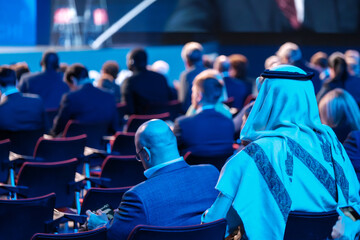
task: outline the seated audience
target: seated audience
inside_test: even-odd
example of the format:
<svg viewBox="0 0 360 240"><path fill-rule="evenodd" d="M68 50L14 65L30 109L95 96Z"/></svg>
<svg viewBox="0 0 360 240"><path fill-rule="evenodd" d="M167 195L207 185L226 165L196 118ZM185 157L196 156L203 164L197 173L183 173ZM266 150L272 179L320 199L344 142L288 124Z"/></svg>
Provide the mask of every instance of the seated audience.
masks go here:
<svg viewBox="0 0 360 240"><path fill-rule="evenodd" d="M350 132L356 130L360 130L360 111L353 97L346 91L340 88L336 88L325 95L321 100L319 104L319 110L320 114L321 122L331 127L335 133L341 144L346 138Z"/></svg>
<svg viewBox="0 0 360 240"><path fill-rule="evenodd" d="M360 55L359 51L351 49L350 49L346 51L344 55L345 57L345 61L347 62L349 75L351 76L355 76L360 77Z"/></svg>
<svg viewBox="0 0 360 240"><path fill-rule="evenodd" d="M345 83L345 88L354 98L359 106L360 106L360 56L358 51L354 50L347 50L345 53L345 60L347 63L349 76L346 82Z"/></svg>
<svg viewBox="0 0 360 240"><path fill-rule="evenodd" d="M167 82L172 94L172 99L177 99L177 90L175 89L174 82L176 82L170 79L169 78L170 67L168 63L162 60L158 60L153 63L150 68L153 71L162 74L167 80Z"/></svg>
<svg viewBox="0 0 360 240"><path fill-rule="evenodd" d="M180 83L178 91L178 99L182 104L182 109L184 113L187 111L191 104L192 86L193 81L198 74L202 72L205 68L202 57L203 53L203 48L201 44L196 42L190 42L186 44L182 47L181 57L185 64L185 71L182 72L180 76Z"/></svg>
<svg viewBox="0 0 360 240"><path fill-rule="evenodd" d="M249 79L247 75L248 65L248 60L245 55L239 54L233 54L229 56L230 66L229 72L229 76L245 84L247 87L245 92L246 96L250 95L252 93L253 87L253 83L252 79Z"/></svg>
<svg viewBox="0 0 360 240"><path fill-rule="evenodd" d="M202 212L212 204L218 193L214 188L219 174L216 168L210 165L190 166L180 157L177 147L176 139L171 130L163 120L152 120L145 123L138 128L135 137L135 142L137 154L137 158L141 161L145 169L144 173L147 178L147 180L135 186L125 193L113 220L108 222L105 214L99 213L97 215L87 210L89 216L88 223L89 230L106 224L108 230L108 240L126 240L131 231L135 226L140 224L160 226L182 226L198 224L200 223Z"/></svg>
<svg viewBox="0 0 360 240"><path fill-rule="evenodd" d="M218 71L222 76L226 90L228 99L229 98L233 98L234 102L232 103L232 107L234 107L238 109L242 108L245 100L248 95L247 85L244 83L233 78L229 75L230 63L229 59L226 56L222 55L215 59L214 65L214 69Z"/></svg>
<svg viewBox="0 0 360 240"><path fill-rule="evenodd" d="M213 73L214 70L205 70L196 77L193 83L191 100L192 98L192 105L196 111L196 115L178 117L175 121L173 130L178 141L179 150L184 154L189 151L190 151L194 154L203 156L227 154L232 152L232 147L234 131L234 126L232 120L216 110L215 107L222 94L223 89L222 85Z"/></svg>
<svg viewBox="0 0 360 240"><path fill-rule="evenodd" d="M274 55L273 55L269 57L265 60L265 61L264 65L265 69L269 69L277 66L281 64L280 59L278 56Z"/></svg>
<svg viewBox="0 0 360 240"><path fill-rule="evenodd" d="M336 53L331 54L329 58L329 78L325 80L319 92L317 93L316 97L318 102L320 102L321 98L327 93L332 90L336 88L340 88L344 89L345 87L345 83L349 77L347 69L347 65L344 59L344 58L343 54L339 52L334 52Z"/></svg>
<svg viewBox="0 0 360 240"><path fill-rule="evenodd" d="M126 103L127 107L126 112L128 114L153 114L158 106L162 106L171 100L172 93L167 83L166 78L162 75L153 71L147 70L147 54L144 49L137 48L132 50L127 56L127 61L128 69L132 71L133 75L129 77L122 83L121 88L122 102Z"/></svg>
<svg viewBox="0 0 360 240"><path fill-rule="evenodd" d="M121 101L121 97L120 86L115 83L115 79L116 79L119 72L119 66L116 61L106 61L103 65L101 70L101 74L97 84L98 87L111 93L115 96L116 103Z"/></svg>
<svg viewBox="0 0 360 240"><path fill-rule="evenodd" d="M115 132L118 127L116 104L114 96L110 93L106 92L94 87L91 80L88 77L88 71L82 64L74 64L68 67L64 75L64 79L71 91L63 96L58 114L54 120L54 125L51 131L51 135L55 136L62 132L69 120L75 120L81 123L95 124L100 123L108 124L110 132Z"/></svg>
<svg viewBox="0 0 360 240"><path fill-rule="evenodd" d="M316 52L311 58L310 62L311 66L317 70L320 74L320 80L322 81L329 78L329 74L328 63L328 56L326 53L319 51L320 52Z"/></svg>
<svg viewBox="0 0 360 240"><path fill-rule="evenodd" d="M360 203L359 186L354 170L347 155L331 128L321 123L313 86L311 80L311 75L297 67L286 65L281 65L261 74L262 82L259 94L241 133L241 139L251 143L228 161L223 168L216 187L221 193L203 218L203 223L226 217L228 225L227 235L243 223L246 234L250 239L283 239L287 219L290 212L298 210L312 212L321 212L335 210L338 205L355 205ZM242 221L234 219L234 215L240 217Z"/></svg>
<svg viewBox="0 0 360 240"><path fill-rule="evenodd" d="M302 54L301 50L297 44L290 42L285 42L279 49L276 54L280 59L281 64L287 64L295 66L307 72L312 72L315 74L311 81L313 81L312 82L314 86L315 94L320 90L322 83L319 77L319 73L316 69L311 67L309 63L304 60Z"/></svg>
<svg viewBox="0 0 360 240"><path fill-rule="evenodd" d="M43 54L41 62L42 70L41 72L24 74L21 78L18 87L19 90L24 93L30 93L39 95L42 99L44 103L45 109L54 109L59 108L60 102L63 94L69 91L68 87L63 81L63 73L58 72L59 68L59 59L57 53L52 51L48 51Z"/></svg>
<svg viewBox="0 0 360 240"><path fill-rule="evenodd" d="M11 69L15 71L17 80L17 84L18 84L23 74L30 72L29 68L26 62L21 62L14 64L10 66Z"/></svg>
<svg viewBox="0 0 360 240"><path fill-rule="evenodd" d="M0 89L1 93L0 110L0 130L16 131L29 130L46 130L46 119L44 105L42 100L38 95L30 94L20 93L16 87L16 75L14 71L8 68L4 67L0 67Z"/></svg>

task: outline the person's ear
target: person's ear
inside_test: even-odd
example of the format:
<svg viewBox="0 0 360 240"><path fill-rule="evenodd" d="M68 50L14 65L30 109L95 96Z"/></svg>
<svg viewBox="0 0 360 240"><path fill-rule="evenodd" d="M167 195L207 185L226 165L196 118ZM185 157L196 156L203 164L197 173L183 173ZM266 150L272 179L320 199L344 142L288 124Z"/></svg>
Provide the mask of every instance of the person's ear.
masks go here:
<svg viewBox="0 0 360 240"><path fill-rule="evenodd" d="M203 95L201 91L199 91L197 92L196 101L198 103L200 103L203 98Z"/></svg>
<svg viewBox="0 0 360 240"><path fill-rule="evenodd" d="M151 159L151 155L150 150L146 147L142 147L144 148L145 160L149 162Z"/></svg>

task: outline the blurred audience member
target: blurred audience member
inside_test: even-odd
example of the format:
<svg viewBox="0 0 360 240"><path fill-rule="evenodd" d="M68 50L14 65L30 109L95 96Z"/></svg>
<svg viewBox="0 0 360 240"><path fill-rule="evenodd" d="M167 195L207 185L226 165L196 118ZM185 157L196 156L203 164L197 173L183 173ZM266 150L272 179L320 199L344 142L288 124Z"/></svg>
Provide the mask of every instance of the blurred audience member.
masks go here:
<svg viewBox="0 0 360 240"><path fill-rule="evenodd" d="M197 114L190 116L183 116L176 119L174 125L174 133L177 138L180 152L184 154L190 150L193 154L204 156L213 156L227 154L232 152L232 147L234 132L234 126L232 120L228 118L214 109L218 101L222 94L223 89L222 85L213 73L213 70L205 70L196 77L193 83L191 100Z"/></svg>
<svg viewBox="0 0 360 240"><path fill-rule="evenodd" d="M28 65L26 62L21 62L14 64L10 66L11 69L15 71L16 75L17 83L18 84L23 74L30 72Z"/></svg>
<svg viewBox="0 0 360 240"><path fill-rule="evenodd" d="M168 85L170 88L172 95L171 99L177 99L177 91L174 85L175 85L173 80L170 80L169 77L170 67L168 63L162 60L158 60L151 65L151 70L152 70L163 75L167 80Z"/></svg>
<svg viewBox="0 0 360 240"><path fill-rule="evenodd" d="M305 60L303 60L302 53L298 45L294 43L290 42L286 42L280 47L276 54L279 57L282 64L289 64L298 67L306 72L312 72L315 74L311 81L313 82L315 93L316 95L319 91L321 87L322 83L320 80L319 75L320 73L315 69L311 67L309 63L305 62Z"/></svg>
<svg viewBox="0 0 360 240"><path fill-rule="evenodd" d="M338 138L340 142L344 142L348 134L352 131L356 130L360 130L360 113L359 108L356 103L353 97L346 91L339 88L337 88L327 93L320 101L319 104L319 108L320 116L322 123L327 125L333 129Z"/></svg>
<svg viewBox="0 0 360 240"><path fill-rule="evenodd" d="M345 61L347 62L348 68L349 76L346 82L345 83L345 88L355 99L358 105L360 106L360 59L359 52L355 50L347 50L345 53Z"/></svg>
<svg viewBox="0 0 360 240"><path fill-rule="evenodd" d="M68 64L66 63L60 63L58 71L64 73L65 73L68 66Z"/></svg>
<svg viewBox="0 0 360 240"><path fill-rule="evenodd" d="M347 63L348 67L348 71L351 76L356 76L360 77L360 53L356 50L347 50L345 53L345 60Z"/></svg>
<svg viewBox="0 0 360 240"><path fill-rule="evenodd" d="M112 133L118 130L118 123L115 99L111 93L106 92L94 87L91 79L88 78L88 71L82 64L74 64L68 67L64 75L64 79L71 91L63 96L58 114L54 120L54 125L50 135L55 136L62 132L69 120L75 120L81 123L95 124L99 123L107 124Z"/></svg>
<svg viewBox="0 0 360 240"><path fill-rule="evenodd" d="M360 180L360 130L356 130L349 133L343 144L344 147L353 165L357 175L359 182Z"/></svg>
<svg viewBox="0 0 360 240"><path fill-rule="evenodd" d="M319 76L322 81L329 78L329 74L328 63L328 55L325 53L320 51L318 52L317 52L311 57L310 62L311 66L316 69L317 69L318 72L320 72L320 76Z"/></svg>
<svg viewBox="0 0 360 240"><path fill-rule="evenodd" d="M248 62L247 57L241 54L233 54L229 56L230 66L229 73L230 77L231 77L246 84L247 88L246 89L246 94L247 96L251 94L252 92L253 85L252 80L249 79L247 75L248 66Z"/></svg>
<svg viewBox="0 0 360 240"><path fill-rule="evenodd" d="M180 76L180 83L178 91L178 99L182 104L182 109L184 113L185 113L191 104L192 86L193 81L197 75L205 69L202 58L203 52L203 48L201 44L196 42L190 42L185 44L182 50L181 55L182 59L185 64L185 71L182 72Z"/></svg>
<svg viewBox="0 0 360 240"><path fill-rule="evenodd" d="M329 73L330 71L329 77L323 84L323 85L316 97L318 102L320 102L321 98L327 93L332 90L336 88L340 88L344 89L345 87L345 81L348 79L349 75L347 69L347 65L344 59L344 55L343 54L339 52L334 52L336 53L331 54L329 58Z"/></svg>
<svg viewBox="0 0 360 240"><path fill-rule="evenodd" d="M157 106L162 106L170 101L172 96L171 91L164 76L156 72L147 70L147 54L144 49L137 48L130 51L127 56L127 68L133 72L132 76L125 79L121 87L122 102L126 103L127 107L126 114L150 114L156 111Z"/></svg>
<svg viewBox="0 0 360 240"><path fill-rule="evenodd" d="M38 96L33 94L20 93L16 87L16 75L14 71L8 68L4 67L0 67L0 89L1 93L0 110L0 129L3 130L15 131L28 130L44 130L44 133L47 129L45 111L42 99Z"/></svg>
<svg viewBox="0 0 360 240"><path fill-rule="evenodd" d="M234 139L238 141L238 143L242 143L241 142L239 139L241 131L249 115L253 105L254 105L254 101L252 101L241 109L241 111L233 118L233 122L235 127L235 134Z"/></svg>
<svg viewBox="0 0 360 240"><path fill-rule="evenodd" d="M232 98L234 100L230 107L238 108L236 109L241 109L247 96L247 88L246 84L242 82L237 80L229 75L230 63L230 62L227 56L221 55L216 58L214 64L214 69L218 71L222 76L222 78L224 82L228 98Z"/></svg>
<svg viewBox="0 0 360 240"><path fill-rule="evenodd" d="M159 60L155 62L151 65L151 70L152 70L165 76L166 77L167 77L170 70L170 67L168 63L162 60Z"/></svg>
<svg viewBox="0 0 360 240"><path fill-rule="evenodd" d="M69 91L68 87L63 81L63 73L58 72L59 66L59 59L57 53L53 51L48 51L43 54L42 59L40 63L42 67L42 72L24 74L21 79L19 83L18 88L21 92L26 93L31 93L39 95L42 99L44 103L45 109L54 109L58 108L63 94Z"/></svg>
<svg viewBox="0 0 360 240"><path fill-rule="evenodd" d="M115 79L116 79L119 72L119 66L116 61L106 61L103 65L101 70L101 74L97 84L98 87L111 93L115 96L116 103L121 101L121 97L120 86L115 83Z"/></svg>
<svg viewBox="0 0 360 240"><path fill-rule="evenodd" d="M264 63L265 69L269 69L273 67L275 67L281 64L280 59L278 56L274 55L273 55L269 57L265 60L265 65Z"/></svg>

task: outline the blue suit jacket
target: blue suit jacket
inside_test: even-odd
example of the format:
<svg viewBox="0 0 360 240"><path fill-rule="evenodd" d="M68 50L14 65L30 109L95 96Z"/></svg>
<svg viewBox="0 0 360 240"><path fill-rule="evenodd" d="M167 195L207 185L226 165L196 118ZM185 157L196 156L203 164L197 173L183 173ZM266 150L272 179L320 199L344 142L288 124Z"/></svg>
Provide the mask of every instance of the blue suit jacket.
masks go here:
<svg viewBox="0 0 360 240"><path fill-rule="evenodd" d="M170 87L168 86L166 78L162 75L156 72L145 70L144 71L134 72L134 74L123 82L121 89L122 102L125 102L127 106L126 111L127 114L153 114L153 108L160 105L167 104L171 100L172 94Z"/></svg>
<svg viewBox="0 0 360 240"><path fill-rule="evenodd" d="M85 84L75 91L64 94L59 111L58 115L54 118L54 124L53 128L51 132L52 135L57 135L63 131L66 125L69 120L75 120L81 123L87 123L91 124L102 123L107 123L113 131L117 130L117 119L116 104L114 96L110 93L104 91L94 87L92 84Z"/></svg>
<svg viewBox="0 0 360 240"><path fill-rule="evenodd" d="M191 116L183 116L176 119L175 121L173 130L178 142L178 146L182 155L189 151L197 155L205 156L216 155L220 155L232 153L232 146L234 134L234 125L231 119L228 118L213 109L207 109Z"/></svg>
<svg viewBox="0 0 360 240"><path fill-rule="evenodd" d="M18 93L14 93L7 96L1 101L0 106L0 129L3 130L15 131L28 130L37 130L41 129L46 130L46 117L43 102L37 95Z"/></svg>
<svg viewBox="0 0 360 240"><path fill-rule="evenodd" d="M354 167L356 173L359 180L360 182L360 130L356 130L358 131L351 131L347 138L344 142L343 145Z"/></svg>
<svg viewBox="0 0 360 240"><path fill-rule="evenodd" d="M200 224L202 213L213 204L218 194L215 188L219 173L217 169L210 165L204 165L190 166L184 161L179 161L166 166L158 170L147 180L137 185L125 193L119 207L118 211L115 215L113 220L108 227L108 240L125 240L134 227L139 224L163 226L183 226L187 225Z"/></svg>
<svg viewBox="0 0 360 240"><path fill-rule="evenodd" d="M188 69L181 73L180 78L180 87L178 91L178 100L180 101L182 105L182 109L184 113L187 111L191 104L192 85L193 81L198 74L205 70L205 68L202 64L200 65L201 64L192 67L192 68Z"/></svg>
<svg viewBox="0 0 360 240"><path fill-rule="evenodd" d="M223 80L224 80L227 93L228 97L233 97L234 101L232 107L239 108L237 109L242 109L246 98L251 92L251 89L249 92L249 86L244 82L240 80L238 80L234 78L228 77L224 77Z"/></svg>
<svg viewBox="0 0 360 240"><path fill-rule="evenodd" d="M24 74L21 79L18 86L19 90L24 93L31 93L39 95L43 99L45 109L51 109L58 108L63 94L69 91L67 84L63 82L63 74L59 72L53 71L44 71L44 72Z"/></svg>

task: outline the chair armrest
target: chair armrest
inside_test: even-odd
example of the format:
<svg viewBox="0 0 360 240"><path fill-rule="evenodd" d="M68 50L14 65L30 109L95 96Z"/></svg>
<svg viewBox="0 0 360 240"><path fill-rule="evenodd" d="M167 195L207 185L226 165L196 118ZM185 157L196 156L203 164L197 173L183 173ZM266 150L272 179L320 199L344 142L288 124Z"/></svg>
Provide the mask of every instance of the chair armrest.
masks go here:
<svg viewBox="0 0 360 240"><path fill-rule="evenodd" d="M85 223L87 219L87 215L82 215L67 213L61 212L55 209L54 210L53 220L50 220L45 223L46 232L53 232L57 231L58 226L62 223L69 222L67 221L72 221L77 223L84 224Z"/></svg>
<svg viewBox="0 0 360 240"><path fill-rule="evenodd" d="M99 177L87 177L86 180L89 180L91 183L103 186L107 187L105 186L109 185L107 184L111 182L111 179L107 178Z"/></svg>
<svg viewBox="0 0 360 240"><path fill-rule="evenodd" d="M13 186L9 184L0 183L0 194L15 193L25 196L27 196L27 193L29 189L27 186Z"/></svg>

